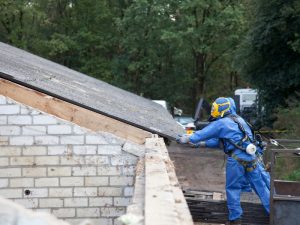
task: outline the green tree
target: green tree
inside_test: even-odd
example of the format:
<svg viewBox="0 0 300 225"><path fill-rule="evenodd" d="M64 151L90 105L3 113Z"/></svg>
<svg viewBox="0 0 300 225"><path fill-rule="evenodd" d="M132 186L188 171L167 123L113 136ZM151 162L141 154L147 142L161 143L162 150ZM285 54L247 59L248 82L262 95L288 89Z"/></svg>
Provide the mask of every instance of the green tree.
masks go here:
<svg viewBox="0 0 300 225"><path fill-rule="evenodd" d="M119 55L117 68L121 69L115 73L128 88L138 93L144 93L147 97L156 98L163 98L180 105L185 104L188 108L193 110L196 102L200 96L208 94L214 98L217 94L228 95L228 91L224 94L224 79L229 80L225 83L230 83L231 77L237 77L231 66L232 57L244 31L243 20L243 6L240 2L222 1L206 1L202 0L192 1L161 1L137 0L125 12L125 16L119 23L120 30L123 36L122 47L123 53ZM215 91L210 91L217 86L223 87ZM218 81L220 77L222 81Z"/></svg>
<svg viewBox="0 0 300 225"><path fill-rule="evenodd" d="M260 98L266 107L267 115L272 115L276 108L280 106L284 107L288 106L288 99L295 99L299 101L300 78L299 74L300 68L299 34L300 30L300 2L296 0L284 1L286 0L257 0L252 2L254 21L251 26L249 33L244 45L239 61L244 62L241 66L241 71L259 90Z"/></svg>
<svg viewBox="0 0 300 225"><path fill-rule="evenodd" d="M32 46L35 40L39 38L39 28L40 22L43 18L43 14L36 9L34 1L24 0L0 0L0 40L18 47L25 49L30 49Z"/></svg>
<svg viewBox="0 0 300 225"><path fill-rule="evenodd" d="M244 31L244 8L241 0L236 1L206 0L190 0L186 1L176 0L102 0L49 0L45 1L39 0L0 0L1 13L0 40L28 50L36 54L103 80L151 99L164 99L177 106L185 108L187 113L192 113L200 96L205 95L211 99L219 95L229 95L231 90L239 84L238 75L231 65L232 60L239 42ZM290 44L297 49L297 42Z"/></svg>

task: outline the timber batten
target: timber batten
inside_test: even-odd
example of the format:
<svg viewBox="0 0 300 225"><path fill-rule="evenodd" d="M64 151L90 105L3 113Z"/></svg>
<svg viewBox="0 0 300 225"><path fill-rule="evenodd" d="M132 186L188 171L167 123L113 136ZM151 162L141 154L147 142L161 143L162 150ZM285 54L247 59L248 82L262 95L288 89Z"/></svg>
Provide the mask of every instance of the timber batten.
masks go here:
<svg viewBox="0 0 300 225"><path fill-rule="evenodd" d="M108 132L125 139L132 141L136 143L141 144L145 143L146 138L151 137L151 133L141 129L109 117L100 114L89 110L59 99L34 90L28 88L4 79L0 78L0 94L8 97L16 101L29 106L71 122L96 132L100 131L104 132Z"/></svg>

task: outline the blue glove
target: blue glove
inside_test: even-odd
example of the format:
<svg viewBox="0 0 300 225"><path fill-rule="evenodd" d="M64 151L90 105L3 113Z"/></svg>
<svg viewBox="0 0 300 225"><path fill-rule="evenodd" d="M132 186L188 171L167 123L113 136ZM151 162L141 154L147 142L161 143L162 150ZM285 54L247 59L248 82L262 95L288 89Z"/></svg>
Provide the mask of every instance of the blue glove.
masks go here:
<svg viewBox="0 0 300 225"><path fill-rule="evenodd" d="M176 139L177 143L184 144L186 144L190 142L190 137L189 139L190 136L186 134L182 134L184 135L178 135L178 137Z"/></svg>

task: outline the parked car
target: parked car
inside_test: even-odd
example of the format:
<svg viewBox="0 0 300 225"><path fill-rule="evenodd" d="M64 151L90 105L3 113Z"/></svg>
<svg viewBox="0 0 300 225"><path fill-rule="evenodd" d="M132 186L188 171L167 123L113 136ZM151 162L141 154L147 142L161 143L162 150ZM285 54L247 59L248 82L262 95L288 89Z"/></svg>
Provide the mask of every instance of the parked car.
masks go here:
<svg viewBox="0 0 300 225"><path fill-rule="evenodd" d="M175 116L174 119L185 129L187 134L192 134L195 130L194 120L193 117L189 116Z"/></svg>

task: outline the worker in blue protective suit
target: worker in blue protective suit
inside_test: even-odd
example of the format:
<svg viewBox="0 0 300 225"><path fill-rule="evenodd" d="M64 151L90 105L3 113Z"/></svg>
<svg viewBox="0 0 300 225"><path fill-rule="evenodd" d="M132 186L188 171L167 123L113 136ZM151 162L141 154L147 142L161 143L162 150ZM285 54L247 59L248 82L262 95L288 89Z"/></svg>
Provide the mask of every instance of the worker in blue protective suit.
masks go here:
<svg viewBox="0 0 300 225"><path fill-rule="evenodd" d="M221 148L223 147L222 140L221 140L217 138L212 138L214 139L205 140L207 141L202 142L202 147L213 148ZM245 176L242 182L241 180L241 191L244 192L251 192L252 190L251 186L249 182ZM230 102L230 110L229 108L230 113L237 115L236 114L236 107L235 103L233 99L229 97L228 99ZM197 144L193 147L200 147L200 142L198 146ZM211 119L213 119L212 117Z"/></svg>
<svg viewBox="0 0 300 225"><path fill-rule="evenodd" d="M261 171L262 175L262 178L269 190L270 188L270 175L265 169L262 158L263 156L264 147L258 145L256 154L258 158L258 161L257 165ZM220 142L220 139L214 138L215 139L206 140L206 141L202 143L202 147L215 148L221 148L223 147L222 143L222 139ZM242 191L243 192L251 192L251 186L249 182L245 176L244 181L241 181ZM237 115L236 110L236 106L234 101L232 98L228 97L227 99L229 100L230 104L230 108L229 110L231 114ZM252 135L254 135L254 133L251 128ZM199 145L195 145L196 148ZM200 144L199 147L201 147Z"/></svg>
<svg viewBox="0 0 300 225"><path fill-rule="evenodd" d="M177 140L179 143L195 145L204 141L209 140L206 144L208 145L212 144L213 140L222 140L224 151L228 156L226 168L226 185L227 205L229 213L229 220L226 224L241 224L242 209L240 203L240 195L245 178L248 180L252 187L258 195L267 212L269 213L269 203L270 193L268 188L262 178L262 173L258 166L257 157L255 153L256 149L253 136L250 128L244 120L230 111L230 101L226 98L220 97L213 104L211 112L211 116L215 119L206 127L201 130L197 131L192 135L180 135Z"/></svg>

